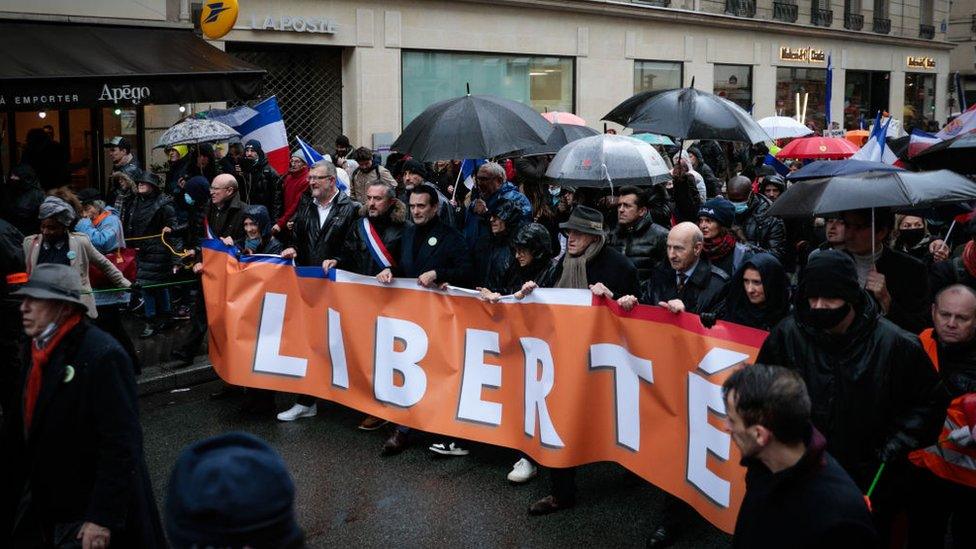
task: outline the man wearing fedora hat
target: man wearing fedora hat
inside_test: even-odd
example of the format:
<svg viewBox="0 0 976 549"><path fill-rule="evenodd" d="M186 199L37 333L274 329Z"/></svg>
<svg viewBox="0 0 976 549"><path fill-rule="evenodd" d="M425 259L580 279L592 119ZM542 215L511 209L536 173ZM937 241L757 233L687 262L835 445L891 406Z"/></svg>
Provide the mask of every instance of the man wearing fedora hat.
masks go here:
<svg viewBox="0 0 976 549"><path fill-rule="evenodd" d="M83 287L78 270L64 264L46 263L36 266L27 283L11 295L22 297L23 328L30 341L22 374L18 403L3 424L0 459L0 539L13 540L12 546L66 546L73 542L85 547L163 547L165 543L144 460L135 381L129 357L116 340L90 323L86 316L86 302L82 300Z"/></svg>
<svg viewBox="0 0 976 549"><path fill-rule="evenodd" d="M566 254L537 281L531 281L523 285L521 295L527 295L536 287L579 289L590 289L594 294L612 298L630 294L638 289L638 272L631 260L615 249L606 245L602 212L586 206L577 206L572 212L568 220L559 226L565 233L567 240ZM531 515L542 515L573 507L575 503L575 468L550 469L551 494L534 503L529 509Z"/></svg>

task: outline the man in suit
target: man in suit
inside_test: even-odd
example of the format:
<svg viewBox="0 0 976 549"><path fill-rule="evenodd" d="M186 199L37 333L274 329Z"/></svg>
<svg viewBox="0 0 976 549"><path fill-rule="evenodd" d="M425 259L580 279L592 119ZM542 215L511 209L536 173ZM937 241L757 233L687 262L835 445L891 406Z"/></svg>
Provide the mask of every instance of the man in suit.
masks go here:
<svg viewBox="0 0 976 549"><path fill-rule="evenodd" d="M22 296L23 328L30 341L16 406L11 409L0 442L0 475L0 539L9 540L14 547L65 546L73 542L85 547L166 547L144 459L135 380L129 356L113 338L90 323L86 316L79 271L64 264L44 263L33 269L29 282L11 295Z"/></svg>
<svg viewBox="0 0 976 549"><path fill-rule="evenodd" d="M417 185L409 195L409 208L413 223L405 227L401 240L399 259L393 268L385 268L376 276L379 282L390 285L395 277L417 278L417 284L426 288L445 288L448 284L463 285L468 284L473 275L472 261L463 236L458 230L441 222L438 213L439 201L437 189L429 185ZM409 428L397 425L383 447L382 455L394 455L405 449L409 441Z"/></svg>

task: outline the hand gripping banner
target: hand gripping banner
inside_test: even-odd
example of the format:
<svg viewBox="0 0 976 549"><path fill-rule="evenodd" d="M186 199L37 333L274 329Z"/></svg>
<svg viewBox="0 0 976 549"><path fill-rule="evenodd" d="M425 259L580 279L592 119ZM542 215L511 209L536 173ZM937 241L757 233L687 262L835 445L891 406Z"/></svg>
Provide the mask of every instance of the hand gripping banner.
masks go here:
<svg viewBox="0 0 976 549"><path fill-rule="evenodd" d="M737 449L723 427L725 409L720 385L737 364L754 360L766 332L720 322L713 329L703 329L697 316L641 306L628 313L584 290L538 289L522 301L482 302L465 290L436 291L422 288L412 279L400 279L387 287L370 278L332 270L327 278L320 267L294 267L275 257L240 257L217 240L204 242L204 289L210 326L210 358L221 378L232 384L317 396L412 428L521 450L546 467L566 467L601 461L614 461L688 503L719 528L731 533L745 487Z"/></svg>

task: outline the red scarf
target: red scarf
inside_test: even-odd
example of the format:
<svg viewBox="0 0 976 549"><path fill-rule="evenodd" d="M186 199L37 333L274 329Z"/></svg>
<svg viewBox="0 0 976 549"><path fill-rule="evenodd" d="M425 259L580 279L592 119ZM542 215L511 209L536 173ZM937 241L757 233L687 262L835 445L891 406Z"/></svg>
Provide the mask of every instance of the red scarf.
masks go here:
<svg viewBox="0 0 976 549"><path fill-rule="evenodd" d="M733 251L736 243L735 237L730 233L725 233L724 235L704 240L703 254L710 262L719 259L723 258Z"/></svg>
<svg viewBox="0 0 976 549"><path fill-rule="evenodd" d="M75 312L59 326L44 348L38 348L35 342L31 342L31 350L32 366L28 376L24 399L24 421L25 431L29 432L38 396L41 389L43 374L43 369L50 359L51 355L65 335L69 332L80 322L82 317L80 312Z"/></svg>
<svg viewBox="0 0 976 549"><path fill-rule="evenodd" d="M962 253L962 259L965 269L972 277L976 278L976 242L970 240L965 246L964 250Z"/></svg>
<svg viewBox="0 0 976 549"><path fill-rule="evenodd" d="M103 211L103 212L91 220L92 225L96 227L107 217L110 215L110 211Z"/></svg>

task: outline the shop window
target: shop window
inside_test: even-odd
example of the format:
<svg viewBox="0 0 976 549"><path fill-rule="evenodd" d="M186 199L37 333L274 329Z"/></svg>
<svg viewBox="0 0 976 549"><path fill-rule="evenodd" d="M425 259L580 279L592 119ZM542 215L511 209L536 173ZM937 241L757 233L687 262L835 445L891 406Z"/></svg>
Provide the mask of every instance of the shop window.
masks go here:
<svg viewBox="0 0 976 549"><path fill-rule="evenodd" d="M865 130L873 121L878 111L887 111L890 91L890 73L878 71L861 71L849 70L845 72L844 119L845 129L855 129L863 126Z"/></svg>
<svg viewBox="0 0 976 549"><path fill-rule="evenodd" d="M683 64L679 62L649 61L634 61L634 93L672 89L683 87Z"/></svg>
<svg viewBox="0 0 976 549"><path fill-rule="evenodd" d="M574 111L574 64L571 58L418 51L403 51L402 56L402 122L405 126L430 105L439 101L464 95L469 87L472 94L494 94L529 105L539 111Z"/></svg>
<svg viewBox="0 0 976 549"><path fill-rule="evenodd" d="M819 69L792 67L777 67L776 98L776 114L782 116L794 117L800 111L806 103L805 120L806 124L818 132L824 129L826 117L827 73L826 69ZM799 94L799 107L797 103L797 94Z"/></svg>
<svg viewBox="0 0 976 549"><path fill-rule="evenodd" d="M753 105L752 96L752 65L738 65L714 64L714 93L737 104L751 114Z"/></svg>
<svg viewBox="0 0 976 549"><path fill-rule="evenodd" d="M906 131L911 131L912 128L917 128L923 131L929 131L928 125L935 120L935 108L936 74L906 73L904 94L905 100L903 120Z"/></svg>

